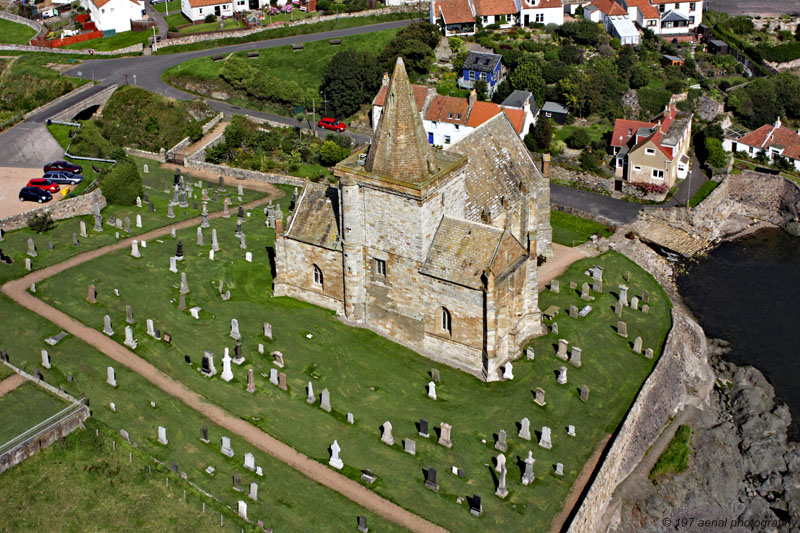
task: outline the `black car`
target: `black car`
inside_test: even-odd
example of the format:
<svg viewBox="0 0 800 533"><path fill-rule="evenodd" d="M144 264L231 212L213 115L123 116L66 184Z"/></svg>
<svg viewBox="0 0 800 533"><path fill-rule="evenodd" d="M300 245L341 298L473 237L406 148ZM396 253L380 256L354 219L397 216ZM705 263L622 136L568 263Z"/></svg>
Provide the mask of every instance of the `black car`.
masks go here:
<svg viewBox="0 0 800 533"><path fill-rule="evenodd" d="M79 183L83 180L83 176L79 174L74 174L68 171L54 171L50 172L45 172L42 179L47 179L58 184L75 185Z"/></svg>
<svg viewBox="0 0 800 533"><path fill-rule="evenodd" d="M36 201L39 203L49 202L52 198L51 192L35 187L24 187L20 190L19 197L20 201Z"/></svg>
<svg viewBox="0 0 800 533"><path fill-rule="evenodd" d="M56 161L44 166L43 168L44 172L59 171L67 171L71 173L80 174L82 173L82 166L74 164L61 160L62 161Z"/></svg>

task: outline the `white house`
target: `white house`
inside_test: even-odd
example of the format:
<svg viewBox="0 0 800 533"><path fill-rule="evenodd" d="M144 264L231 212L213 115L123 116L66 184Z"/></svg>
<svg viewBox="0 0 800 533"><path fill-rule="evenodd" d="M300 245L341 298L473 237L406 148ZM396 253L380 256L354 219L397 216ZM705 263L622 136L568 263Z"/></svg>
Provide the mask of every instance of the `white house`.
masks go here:
<svg viewBox="0 0 800 533"><path fill-rule="evenodd" d="M584 17L594 22L602 22L607 32L613 37L618 38L623 45L638 45L640 40L640 36L638 31L631 20L627 10L624 7L613 0L596 0L584 8Z"/></svg>
<svg viewBox="0 0 800 533"><path fill-rule="evenodd" d="M660 25L660 16L658 10L655 6L651 5L650 0L621 0L626 6L628 14L633 22L635 22L639 27L649 29L652 31L657 32Z"/></svg>
<svg viewBox="0 0 800 533"><path fill-rule="evenodd" d="M219 17L233 17L234 2L242 0L181 0L181 11L187 18L193 22L203 21L209 15L213 15Z"/></svg>
<svg viewBox="0 0 800 533"><path fill-rule="evenodd" d="M774 157L781 156L788 158L799 172L800 170L800 132L783 126L779 117L773 125L765 125L741 137L732 136L727 132L722 144L724 149L729 152L743 152L752 157L756 157L762 150L772 163Z"/></svg>
<svg viewBox="0 0 800 533"><path fill-rule="evenodd" d="M681 35L695 32L698 25L702 22L703 0L689 1L643 0L620 0L625 6L632 19L636 21L640 26L650 29L659 36Z"/></svg>
<svg viewBox="0 0 800 533"><path fill-rule="evenodd" d="M521 24L525 26L536 23L562 25L564 20L564 6L562 0L521 0Z"/></svg>
<svg viewBox="0 0 800 533"><path fill-rule="evenodd" d="M145 14L144 0L81 0L82 5L90 15L91 20L95 22L97 29L101 31L106 31L113 30L117 33L128 31L131 29L131 20L141 20Z"/></svg>
<svg viewBox="0 0 800 533"><path fill-rule="evenodd" d="M430 7L429 22L439 26L442 30L445 37L460 35L474 35L476 27L476 16L474 7L469 0L431 0Z"/></svg>

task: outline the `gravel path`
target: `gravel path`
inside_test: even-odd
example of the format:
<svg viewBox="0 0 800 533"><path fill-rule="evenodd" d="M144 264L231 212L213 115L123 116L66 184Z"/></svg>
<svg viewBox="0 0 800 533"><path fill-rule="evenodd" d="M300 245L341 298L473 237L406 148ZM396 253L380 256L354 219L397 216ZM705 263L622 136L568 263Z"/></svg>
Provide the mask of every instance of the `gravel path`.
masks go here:
<svg viewBox="0 0 800 533"><path fill-rule="evenodd" d="M165 392L178 399L221 427L239 436L254 446L290 466L314 481L331 489L388 520L414 531L447 531L442 528L406 510L376 494L360 484L309 458L257 428L226 411L161 371L134 353L97 330L89 327L28 293L27 288L33 283L39 282L67 269L113 251L129 247L132 240L149 240L168 234L173 225L169 225L141 235L124 239L104 247L74 256L61 263L33 272L25 277L10 281L2 286L2 291L13 300L79 338L119 363L131 369ZM174 224L175 229L184 229L200 224L200 217ZM246 209L265 204L270 198L263 198L244 205ZM209 215L210 219L219 218L222 213L218 211ZM345 449L344 460L349 455ZM355 457L355 451L351 451L351 457Z"/></svg>
<svg viewBox="0 0 800 533"><path fill-rule="evenodd" d="M26 380L22 375L15 373L0 382L0 398L22 385Z"/></svg>

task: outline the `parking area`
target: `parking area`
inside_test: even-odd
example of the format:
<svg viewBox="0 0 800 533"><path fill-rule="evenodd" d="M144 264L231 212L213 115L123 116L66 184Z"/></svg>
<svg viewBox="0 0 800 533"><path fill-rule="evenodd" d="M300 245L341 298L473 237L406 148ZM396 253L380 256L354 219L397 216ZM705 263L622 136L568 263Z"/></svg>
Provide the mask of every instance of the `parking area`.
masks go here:
<svg viewBox="0 0 800 533"><path fill-rule="evenodd" d="M31 178L41 178L43 173L42 168L14 168L2 167L0 170L0 219L37 208L41 205L36 202L28 201L24 202L19 201L19 190L26 185ZM53 194L53 200L44 205L48 205L60 200L62 197L61 192Z"/></svg>

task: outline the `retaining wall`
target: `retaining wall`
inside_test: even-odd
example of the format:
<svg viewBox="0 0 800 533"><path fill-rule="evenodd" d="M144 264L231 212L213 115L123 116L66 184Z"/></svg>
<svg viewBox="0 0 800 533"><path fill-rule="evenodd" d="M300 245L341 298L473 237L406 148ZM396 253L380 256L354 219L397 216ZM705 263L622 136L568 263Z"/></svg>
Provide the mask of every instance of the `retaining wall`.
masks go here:
<svg viewBox="0 0 800 533"><path fill-rule="evenodd" d="M213 118L202 127L203 135L205 135L209 132L213 130L216 126L224 117L224 113L220 112Z"/></svg>
<svg viewBox="0 0 800 533"><path fill-rule="evenodd" d="M9 44L0 44L0 50L35 52L39 52L59 54L78 55L91 55L89 51L85 50L53 48L27 45ZM92 55L107 56L112 56L136 53L141 53L144 47L141 42L135 45L112 51L100 51L94 50Z"/></svg>
<svg viewBox="0 0 800 533"><path fill-rule="evenodd" d="M93 94L88 96L51 117L51 120L71 120L74 116L88 107L94 105L98 105L102 107L106 103L118 86L117 84L113 84Z"/></svg>
<svg viewBox="0 0 800 533"><path fill-rule="evenodd" d="M93 214L94 210L94 203L99 204L101 209L105 207L107 202L101 191L97 189L89 193L72 198L68 198L53 204L47 205L21 213L0 219L0 227L5 231L10 231L22 228L27 227L29 218L40 213L49 213L53 220L61 220L81 215Z"/></svg>
<svg viewBox="0 0 800 533"><path fill-rule="evenodd" d="M166 162L165 152L163 151L159 153L151 152L132 148L127 147L123 148L128 155L150 159L162 163Z"/></svg>
<svg viewBox="0 0 800 533"><path fill-rule="evenodd" d="M56 99L49 102L30 111L22 117L26 119L35 114L46 111L66 100L73 97L94 87L94 83L88 82Z"/></svg>

